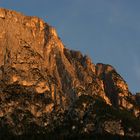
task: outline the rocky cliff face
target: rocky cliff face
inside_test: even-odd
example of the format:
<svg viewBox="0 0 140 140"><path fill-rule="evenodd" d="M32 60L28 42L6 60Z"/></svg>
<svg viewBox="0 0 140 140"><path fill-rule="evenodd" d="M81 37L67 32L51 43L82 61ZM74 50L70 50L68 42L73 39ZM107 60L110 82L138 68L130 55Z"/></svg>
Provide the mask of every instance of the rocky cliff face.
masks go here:
<svg viewBox="0 0 140 140"><path fill-rule="evenodd" d="M112 66L103 64L93 64L91 60L88 56L84 56L79 52L65 48L55 29L46 23L41 19L37 17L33 17L25 16L17 12L4 9L0 9L0 123L1 137L7 133L14 135L25 135L48 134L52 133L64 136L107 134L125 136L132 136L140 137L140 127L135 124L140 124L139 115L140 117L140 109L139 96L132 95L128 88L127 84L121 76L116 71Z"/></svg>

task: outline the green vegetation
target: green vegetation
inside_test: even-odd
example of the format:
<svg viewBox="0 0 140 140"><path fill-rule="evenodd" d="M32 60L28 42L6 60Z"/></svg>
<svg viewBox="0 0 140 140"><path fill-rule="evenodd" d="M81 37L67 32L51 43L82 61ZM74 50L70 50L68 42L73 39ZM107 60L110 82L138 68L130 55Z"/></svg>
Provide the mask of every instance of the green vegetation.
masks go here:
<svg viewBox="0 0 140 140"><path fill-rule="evenodd" d="M109 120L107 119L121 120L123 124L123 127L126 129L130 127L134 129L135 131L140 132L140 120L138 119L131 113L125 110L122 110L114 108L113 107L108 105L104 102L102 102L98 100L96 100L96 103L94 107L96 114L102 118L100 119Z"/></svg>

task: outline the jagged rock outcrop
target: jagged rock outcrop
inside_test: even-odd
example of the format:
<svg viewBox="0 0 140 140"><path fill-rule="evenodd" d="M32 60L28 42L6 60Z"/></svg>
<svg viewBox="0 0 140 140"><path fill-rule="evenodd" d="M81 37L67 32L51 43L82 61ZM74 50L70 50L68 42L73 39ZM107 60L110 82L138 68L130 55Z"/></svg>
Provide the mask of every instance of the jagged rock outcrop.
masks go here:
<svg viewBox="0 0 140 140"><path fill-rule="evenodd" d="M138 94L135 94L137 95L133 97L132 93L129 91L127 83L124 80L116 71L113 67L109 65L101 64L100 63L96 65L96 74L103 82L104 88L106 95L110 100L113 106L122 109L126 109L133 112L134 115L138 117L140 112L139 106L138 103ZM137 98L134 98L135 97Z"/></svg>
<svg viewBox="0 0 140 140"><path fill-rule="evenodd" d="M130 92L126 83L123 79L112 66L103 64L93 64L91 60L88 56L83 56L80 52L71 50L65 48L54 27L52 27L46 23L41 19L37 17L30 17L14 11L4 9L0 9L0 123L1 137L7 133L10 135L34 135L41 134L46 135L51 133L63 136L88 135L93 135L98 134L102 135L107 134L114 135L140 137L140 128L135 123L140 124L139 115L140 117L140 110L139 97L134 95ZM127 125L127 121L132 122Z"/></svg>

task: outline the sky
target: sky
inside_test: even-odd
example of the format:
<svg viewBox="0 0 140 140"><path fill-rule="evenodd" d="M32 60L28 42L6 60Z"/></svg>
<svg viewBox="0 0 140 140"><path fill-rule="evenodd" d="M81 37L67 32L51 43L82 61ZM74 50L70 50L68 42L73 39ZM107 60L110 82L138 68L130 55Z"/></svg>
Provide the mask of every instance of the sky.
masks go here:
<svg viewBox="0 0 140 140"><path fill-rule="evenodd" d="M0 7L6 8L18 11L31 16L38 16L44 19L48 23L56 28L59 35L61 39L67 48L76 50L80 50L84 54L89 55L94 63L100 63L111 64L124 79L128 83L130 91L133 93L140 92L140 0L0 0Z"/></svg>

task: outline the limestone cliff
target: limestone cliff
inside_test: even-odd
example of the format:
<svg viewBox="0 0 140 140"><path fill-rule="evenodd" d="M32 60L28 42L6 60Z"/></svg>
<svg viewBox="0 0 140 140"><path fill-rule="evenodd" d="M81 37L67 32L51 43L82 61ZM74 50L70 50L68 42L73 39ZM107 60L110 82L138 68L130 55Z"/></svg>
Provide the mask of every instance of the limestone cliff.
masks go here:
<svg viewBox="0 0 140 140"><path fill-rule="evenodd" d="M24 16L23 14L1 8L0 11L0 130L2 131L1 138L6 132L12 135L25 135L48 134L52 133L66 136L104 134L118 135L123 136L140 137L140 127L134 124L136 122L140 124L139 115L140 117L140 111L139 96L134 96L129 90L127 84L121 76L116 71L112 66L103 64L93 64L91 60L88 56L83 56L80 52L71 50L65 48L54 27L52 27L39 18L35 17ZM131 124L127 124L127 120L131 122ZM34 132L30 130L34 128Z"/></svg>

